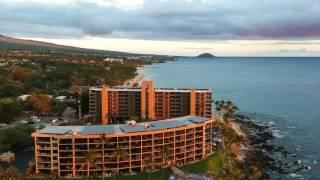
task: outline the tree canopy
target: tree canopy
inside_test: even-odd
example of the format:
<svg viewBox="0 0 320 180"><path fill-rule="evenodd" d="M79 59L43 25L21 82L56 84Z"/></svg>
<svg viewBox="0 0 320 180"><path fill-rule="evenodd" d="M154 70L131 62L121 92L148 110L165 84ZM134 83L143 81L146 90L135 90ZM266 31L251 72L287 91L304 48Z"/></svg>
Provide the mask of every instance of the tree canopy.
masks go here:
<svg viewBox="0 0 320 180"><path fill-rule="evenodd" d="M36 130L32 127L33 126L20 124L14 127L12 127L5 129L1 129L0 132L0 152L4 152L9 151L18 152L24 149L33 145L33 140L31 136L31 134Z"/></svg>
<svg viewBox="0 0 320 180"><path fill-rule="evenodd" d="M19 113L21 109L20 105L13 99L11 98L4 98L0 99L0 123L7 123L13 120Z"/></svg>

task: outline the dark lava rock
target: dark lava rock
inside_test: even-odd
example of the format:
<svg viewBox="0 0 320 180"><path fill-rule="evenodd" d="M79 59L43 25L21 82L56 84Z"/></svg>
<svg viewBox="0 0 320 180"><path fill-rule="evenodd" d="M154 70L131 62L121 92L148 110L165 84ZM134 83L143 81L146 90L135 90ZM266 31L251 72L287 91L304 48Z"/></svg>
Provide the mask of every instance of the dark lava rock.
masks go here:
<svg viewBox="0 0 320 180"><path fill-rule="evenodd" d="M276 137L273 136L272 129L274 126L270 127L267 123L259 123L252 121L250 114L236 114L236 120L240 124L242 129L246 134L249 140L249 149L245 161L248 165L257 164L268 172L272 171L280 174L288 174L293 173L304 170L310 170L309 166L304 165L302 162L299 165L297 162L296 155L286 150L286 148L284 147L272 144L272 140Z"/></svg>

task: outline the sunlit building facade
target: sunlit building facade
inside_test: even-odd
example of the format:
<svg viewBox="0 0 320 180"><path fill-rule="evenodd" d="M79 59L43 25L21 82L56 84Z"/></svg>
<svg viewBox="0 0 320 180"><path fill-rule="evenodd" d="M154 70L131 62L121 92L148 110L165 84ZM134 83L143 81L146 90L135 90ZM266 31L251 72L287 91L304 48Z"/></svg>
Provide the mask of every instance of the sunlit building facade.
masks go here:
<svg viewBox="0 0 320 180"><path fill-rule="evenodd" d="M204 117L211 117L212 92L208 89L196 89L192 88L188 89L176 88L155 88L152 81L143 81L140 88L114 87L106 87L108 86L90 88L89 97L89 112L91 116L93 116L96 121L105 124L112 122L123 122L124 120L137 119L160 120L184 116L190 115Z"/></svg>
<svg viewBox="0 0 320 180"><path fill-rule="evenodd" d="M179 166L201 160L205 158L213 152L212 140L213 138L213 127L216 121L210 118L193 116L182 117L158 121L153 121L146 123L107 125L75 126L49 126L32 134L35 144L35 153L36 173L45 175L55 173L59 176L70 176L74 177L87 176L107 176L113 174L129 174L140 173L147 169L159 169L170 166Z"/></svg>

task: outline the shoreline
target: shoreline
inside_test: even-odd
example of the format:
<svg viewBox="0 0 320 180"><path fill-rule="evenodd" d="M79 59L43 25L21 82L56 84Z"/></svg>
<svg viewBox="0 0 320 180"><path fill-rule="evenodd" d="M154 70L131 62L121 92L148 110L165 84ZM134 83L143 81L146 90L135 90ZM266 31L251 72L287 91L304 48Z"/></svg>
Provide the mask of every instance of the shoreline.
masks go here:
<svg viewBox="0 0 320 180"><path fill-rule="evenodd" d="M244 143L241 143L240 145L239 154L237 154L237 160L242 161L242 162L246 159L248 151L248 147L249 143L248 143L249 141L248 136L243 130L240 123L233 120L232 120L230 124L231 124L231 128L235 131L238 136L242 136L244 139Z"/></svg>
<svg viewBox="0 0 320 180"><path fill-rule="evenodd" d="M246 138L245 145L246 143L246 149L244 150L246 154L244 161L245 164L255 164L259 165L263 172L268 178L281 177L291 178L294 175L298 173L304 174L311 170L311 165L298 159L295 152L291 152L283 146L272 143L277 137L273 133L273 126L269 124L264 123L260 124L255 122L251 120L253 118L248 114L237 114L233 122L235 129L236 133L244 133Z"/></svg>
<svg viewBox="0 0 320 180"><path fill-rule="evenodd" d="M123 87L138 87L143 80L144 80L145 76L145 75L141 73L137 70L136 73L135 77L126 81L123 83Z"/></svg>

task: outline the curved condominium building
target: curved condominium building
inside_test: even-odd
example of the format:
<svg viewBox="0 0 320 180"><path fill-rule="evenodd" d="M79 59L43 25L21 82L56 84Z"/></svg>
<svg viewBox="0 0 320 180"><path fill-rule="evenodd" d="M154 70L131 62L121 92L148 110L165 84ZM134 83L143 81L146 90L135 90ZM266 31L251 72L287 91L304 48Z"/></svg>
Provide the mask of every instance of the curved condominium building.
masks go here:
<svg viewBox="0 0 320 180"><path fill-rule="evenodd" d="M212 133L215 120L205 117L185 116L182 117L159 121L152 121L147 123L106 125L78 126L49 126L39 131L32 134L35 141L35 150L36 172L42 174L49 174L52 172L57 172L59 176L87 176L92 175L96 176L109 175L112 173L129 174L138 173L142 172L146 169L158 169L172 165L178 166L203 159L213 151L212 144Z"/></svg>

